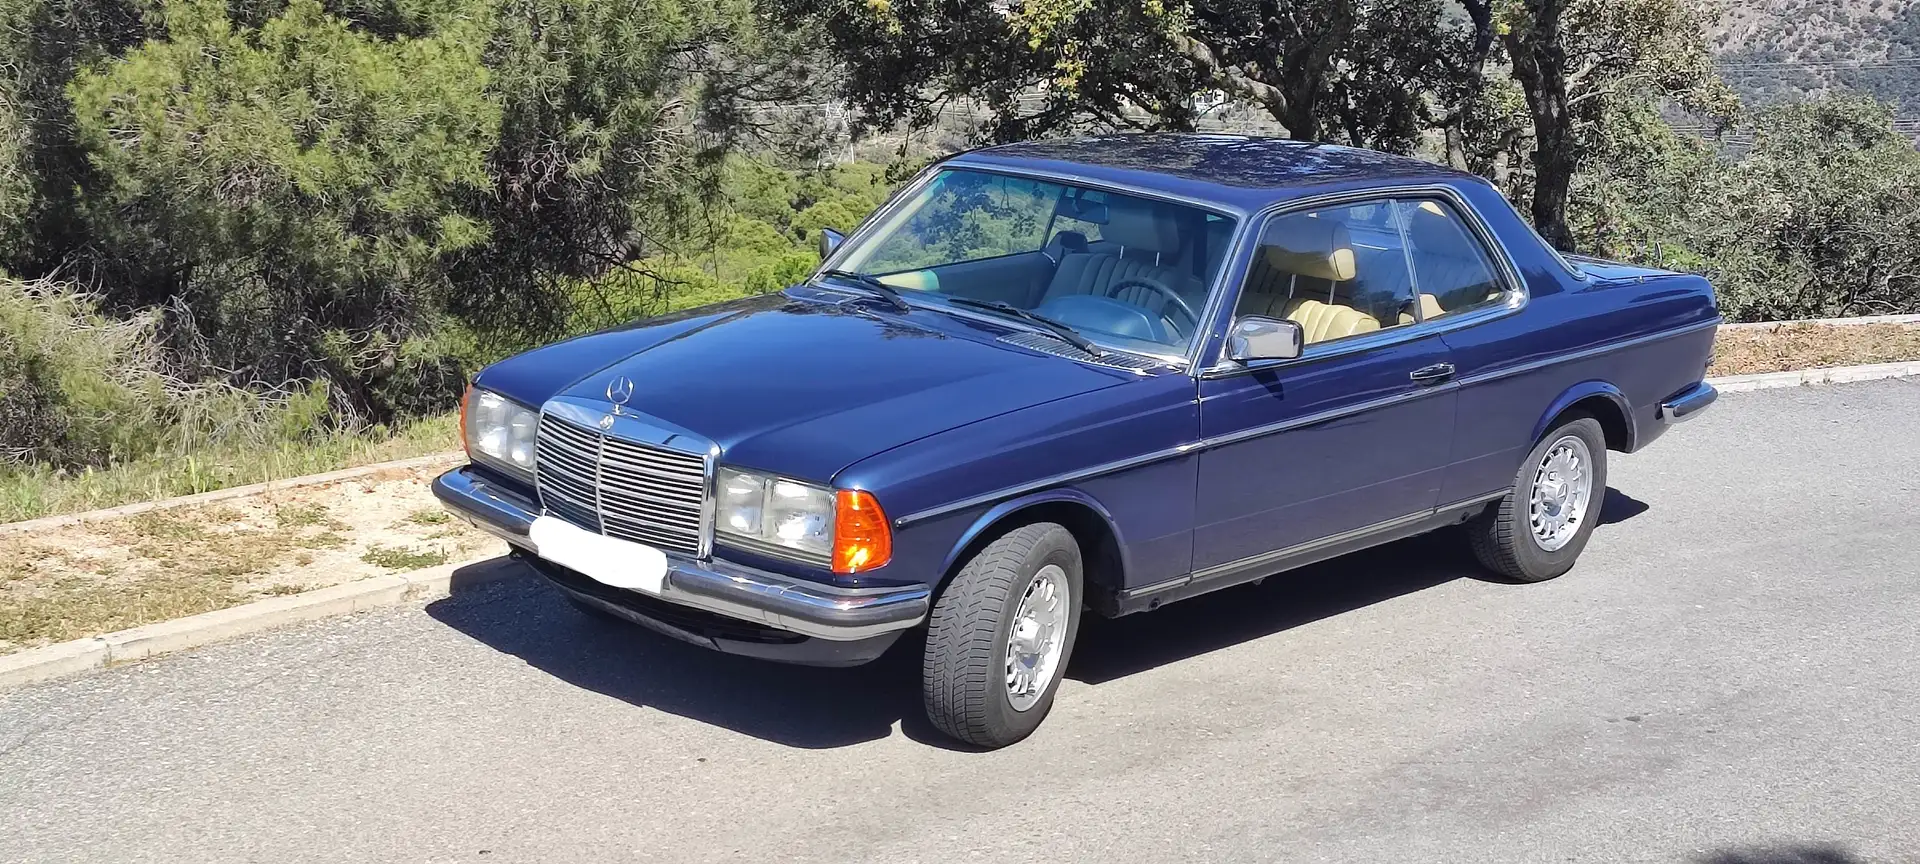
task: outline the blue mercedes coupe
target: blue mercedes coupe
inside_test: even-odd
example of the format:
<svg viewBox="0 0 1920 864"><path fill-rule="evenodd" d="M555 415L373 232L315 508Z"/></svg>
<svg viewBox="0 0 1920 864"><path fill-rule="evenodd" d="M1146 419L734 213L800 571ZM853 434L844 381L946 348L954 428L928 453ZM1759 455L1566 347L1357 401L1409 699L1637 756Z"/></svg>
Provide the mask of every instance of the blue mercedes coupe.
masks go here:
<svg viewBox="0 0 1920 864"><path fill-rule="evenodd" d="M977 746L1000 747L1030 735L1049 711L1084 615L1125 616L1399 538L1453 526L1491 572L1530 583L1566 574L1590 539L1606 487L1608 453L1633 453L1716 399L1704 377L1720 317L1710 285L1697 276L1562 255L1547 246L1487 181L1425 162L1337 146L1228 136L1137 135L1009 145L960 154L928 167L847 237L824 231L822 265L804 285L575 338L496 363L475 376L461 415L469 463L438 478L433 490L452 511L496 535L579 606L721 651L804 664L859 665L894 646L922 653L924 707L939 730Z"/></svg>

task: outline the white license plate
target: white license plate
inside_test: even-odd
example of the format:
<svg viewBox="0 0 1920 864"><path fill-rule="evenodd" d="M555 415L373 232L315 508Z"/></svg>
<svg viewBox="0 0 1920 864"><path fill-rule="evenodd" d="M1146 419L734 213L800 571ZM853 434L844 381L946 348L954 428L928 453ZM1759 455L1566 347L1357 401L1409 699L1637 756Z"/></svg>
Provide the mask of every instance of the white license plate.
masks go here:
<svg viewBox="0 0 1920 864"><path fill-rule="evenodd" d="M530 527L529 536L539 556L610 586L658 595L662 592L668 565L665 553L650 546L608 537L582 529L558 518L543 515L536 518Z"/></svg>

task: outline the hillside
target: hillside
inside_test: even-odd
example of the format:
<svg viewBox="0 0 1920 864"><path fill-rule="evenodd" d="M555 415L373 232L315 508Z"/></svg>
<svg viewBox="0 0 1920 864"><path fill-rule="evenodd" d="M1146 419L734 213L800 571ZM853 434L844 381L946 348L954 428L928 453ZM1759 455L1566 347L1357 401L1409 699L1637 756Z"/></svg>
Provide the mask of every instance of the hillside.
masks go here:
<svg viewBox="0 0 1920 864"><path fill-rule="evenodd" d="M1904 118L1920 117L1920 0L1729 0L1723 18L1711 34L1719 54L1724 77L1753 105L1828 91L1847 90L1869 93L1895 104Z"/></svg>

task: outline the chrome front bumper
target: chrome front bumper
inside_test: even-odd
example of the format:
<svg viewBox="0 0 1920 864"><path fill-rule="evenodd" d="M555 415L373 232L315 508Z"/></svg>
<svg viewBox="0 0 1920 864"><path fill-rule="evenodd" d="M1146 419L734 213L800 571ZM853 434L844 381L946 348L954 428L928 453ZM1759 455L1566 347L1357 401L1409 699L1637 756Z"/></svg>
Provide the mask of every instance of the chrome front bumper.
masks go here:
<svg viewBox="0 0 1920 864"><path fill-rule="evenodd" d="M931 591L927 586L851 589L804 581L719 560L698 560L667 552L669 567L658 599L810 637L834 641L859 641L918 626L929 614ZM464 466L441 475L431 486L435 495L450 511L522 551L538 556L539 550L529 537L530 526L540 512L537 504Z"/></svg>

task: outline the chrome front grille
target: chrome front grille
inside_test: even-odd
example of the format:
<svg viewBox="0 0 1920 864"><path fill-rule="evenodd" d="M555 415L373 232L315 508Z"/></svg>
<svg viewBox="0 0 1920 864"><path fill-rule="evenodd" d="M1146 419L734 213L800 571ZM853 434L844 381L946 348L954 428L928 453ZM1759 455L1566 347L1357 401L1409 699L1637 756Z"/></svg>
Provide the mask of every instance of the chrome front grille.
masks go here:
<svg viewBox="0 0 1920 864"><path fill-rule="evenodd" d="M537 438L536 487L545 512L589 530L686 555L701 554L707 487L707 465L703 455L628 441L548 415L542 415Z"/></svg>

